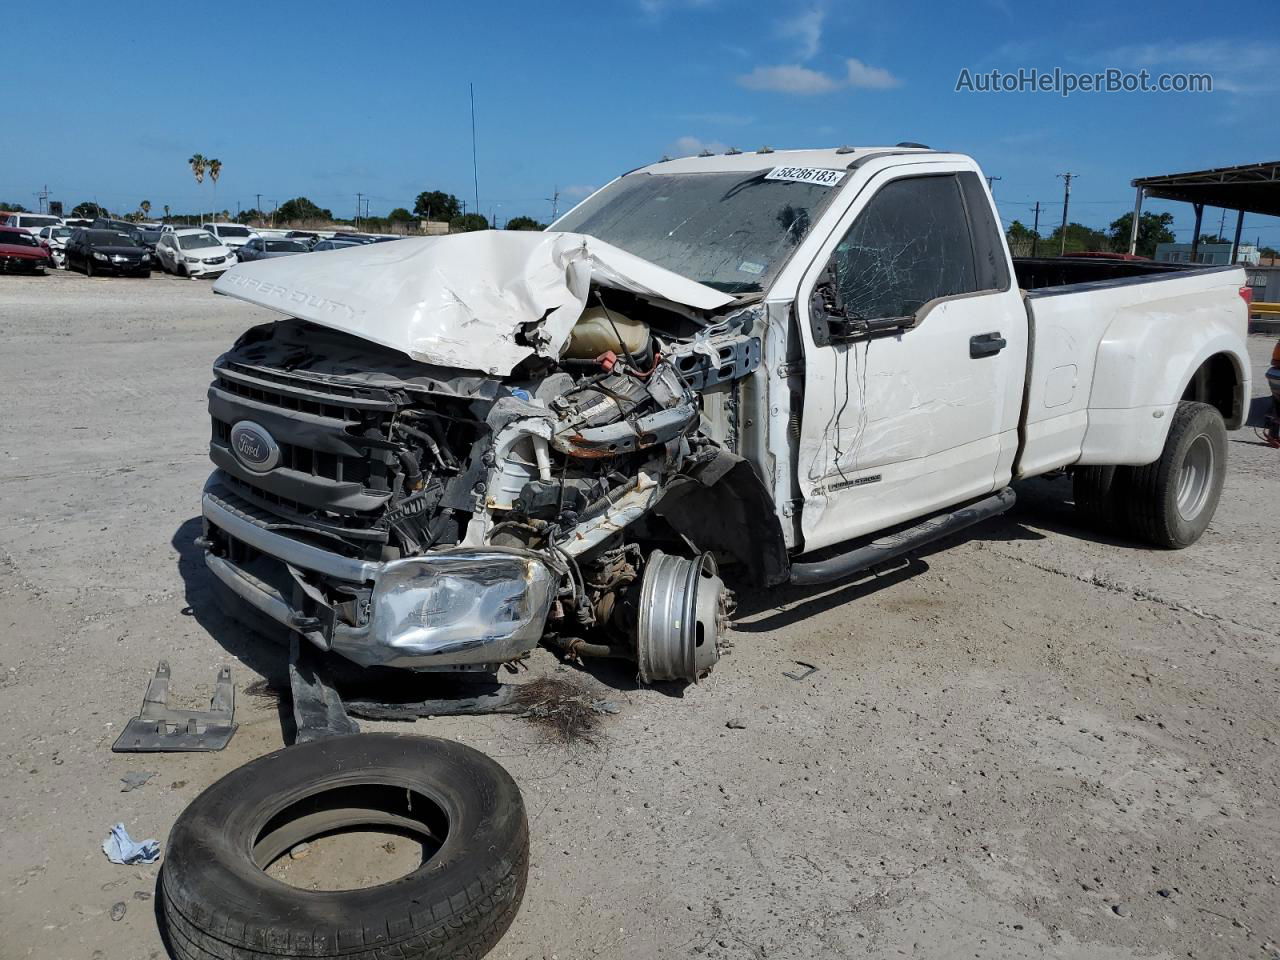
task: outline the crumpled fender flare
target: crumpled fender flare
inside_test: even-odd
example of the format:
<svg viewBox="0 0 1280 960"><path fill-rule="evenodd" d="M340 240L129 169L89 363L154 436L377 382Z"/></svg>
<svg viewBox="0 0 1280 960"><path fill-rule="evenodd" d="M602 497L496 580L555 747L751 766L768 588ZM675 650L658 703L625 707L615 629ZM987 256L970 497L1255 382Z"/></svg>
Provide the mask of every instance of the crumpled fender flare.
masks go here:
<svg viewBox="0 0 1280 960"><path fill-rule="evenodd" d="M654 509L674 530L688 538L699 550L728 555L744 566L755 585L768 587L787 582L790 575L790 562L782 529L769 493L749 462L725 450L720 450L715 458L670 482L663 496Z"/></svg>

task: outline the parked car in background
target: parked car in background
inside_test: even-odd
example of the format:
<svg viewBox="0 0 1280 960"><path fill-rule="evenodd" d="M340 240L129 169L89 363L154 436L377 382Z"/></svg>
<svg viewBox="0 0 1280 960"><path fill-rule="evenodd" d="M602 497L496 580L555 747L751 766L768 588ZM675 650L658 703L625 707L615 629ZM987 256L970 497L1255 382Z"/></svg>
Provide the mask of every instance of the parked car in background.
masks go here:
<svg viewBox="0 0 1280 960"><path fill-rule="evenodd" d="M1271 446L1280 448L1280 341L1277 341L1272 354L1270 367L1266 372L1265 376L1272 395L1272 408L1269 414L1264 417L1264 440Z"/></svg>
<svg viewBox="0 0 1280 960"><path fill-rule="evenodd" d="M244 262L276 258L310 252L310 246L300 240L276 239L256 237L236 251L238 259Z"/></svg>
<svg viewBox="0 0 1280 960"><path fill-rule="evenodd" d="M247 227L239 224L213 222L202 224L202 228L211 233L227 247L238 248L244 245L251 239L257 235Z"/></svg>
<svg viewBox="0 0 1280 960"><path fill-rule="evenodd" d="M55 226L42 227L37 235L37 239L40 244L49 254L55 266L59 268L65 268L65 245L74 232L70 226Z"/></svg>
<svg viewBox="0 0 1280 960"><path fill-rule="evenodd" d="M154 255L158 241L161 235L159 227L141 224L137 224L134 228L133 233L135 239L145 247Z"/></svg>
<svg viewBox="0 0 1280 960"><path fill-rule="evenodd" d="M302 241L312 245L322 239L321 235L315 232L299 230L290 230L285 235L287 239L294 239Z"/></svg>
<svg viewBox="0 0 1280 960"><path fill-rule="evenodd" d="M83 228L91 228L94 221L90 218L64 218L64 225L72 229Z"/></svg>
<svg viewBox="0 0 1280 960"><path fill-rule="evenodd" d="M29 213L0 213L0 225L11 227L24 230L33 235L46 226L63 225L62 218L50 215Z"/></svg>
<svg viewBox="0 0 1280 960"><path fill-rule="evenodd" d="M312 247L312 252L345 249L365 245L360 241L347 239L331 238L317 241Z"/></svg>
<svg viewBox="0 0 1280 960"><path fill-rule="evenodd" d="M122 231L101 229L78 229L73 232L65 247L67 270L79 269L89 277L102 273L111 273L145 278L150 276L152 261L151 253L130 234Z"/></svg>
<svg viewBox="0 0 1280 960"><path fill-rule="evenodd" d="M194 280L202 276L217 277L238 262L236 253L204 228L183 228L163 233L157 243L156 256L162 270Z"/></svg>
<svg viewBox="0 0 1280 960"><path fill-rule="evenodd" d="M18 227L0 226L0 272L27 272L38 273L54 265L49 253L28 230Z"/></svg>

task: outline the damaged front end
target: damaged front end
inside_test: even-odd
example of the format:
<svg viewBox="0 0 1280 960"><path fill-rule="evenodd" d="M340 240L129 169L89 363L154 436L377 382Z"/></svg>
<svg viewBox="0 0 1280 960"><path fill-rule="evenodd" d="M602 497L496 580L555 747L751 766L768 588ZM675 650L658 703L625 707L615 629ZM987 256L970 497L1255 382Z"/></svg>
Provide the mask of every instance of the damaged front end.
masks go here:
<svg viewBox="0 0 1280 960"><path fill-rule="evenodd" d="M641 267L566 235L544 234L531 239L495 240L503 248L480 260L490 275L441 270L459 245L432 254L430 240L365 267L409 290L411 342L396 342L394 310L386 303L355 304L325 283L277 267L303 258L241 266L219 282L223 292L266 303L278 295L297 316L251 329L216 363L210 392L212 474L204 495L206 561L223 589L271 620L358 664L426 670L492 670L525 654L542 640L570 654L630 657L644 680L696 679L714 666L731 601L711 553L734 554L734 545L690 517L718 483L750 487L760 513L769 501L738 451L738 395L760 364L761 311L639 261ZM751 572L761 575L760 556L786 558L771 511L754 543L736 545ZM423 304L447 305L433 315ZM502 300L514 288L519 303Z"/></svg>

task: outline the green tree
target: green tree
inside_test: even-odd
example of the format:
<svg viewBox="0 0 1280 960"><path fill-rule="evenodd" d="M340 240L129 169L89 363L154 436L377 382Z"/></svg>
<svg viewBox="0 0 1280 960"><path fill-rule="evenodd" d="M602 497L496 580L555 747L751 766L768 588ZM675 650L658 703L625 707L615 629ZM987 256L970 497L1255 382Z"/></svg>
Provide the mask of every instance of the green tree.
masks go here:
<svg viewBox="0 0 1280 960"><path fill-rule="evenodd" d="M1013 220L1006 232L1006 236L1011 252L1014 256L1030 256L1032 251L1034 242L1039 239L1039 235L1018 220Z"/></svg>
<svg viewBox="0 0 1280 960"><path fill-rule="evenodd" d="M207 160L202 154L196 153L191 156L188 161L195 179L198 185L203 183L207 165ZM203 213L201 213L201 219L203 219Z"/></svg>
<svg viewBox="0 0 1280 960"><path fill-rule="evenodd" d="M517 216L508 220L504 229L511 230L538 231L544 230L547 225L527 216Z"/></svg>
<svg viewBox="0 0 1280 960"><path fill-rule="evenodd" d="M1280 253L1275 248L1268 246L1262 246L1259 250L1260 257L1271 258L1275 258L1280 257Z"/></svg>
<svg viewBox="0 0 1280 960"><path fill-rule="evenodd" d="M1171 213L1158 213L1146 212L1140 216L1135 252L1139 255L1153 258L1157 244L1173 242L1175 237L1171 229L1174 217ZM1127 212L1111 223L1109 229L1110 249L1115 252L1128 252L1130 234L1133 220L1133 212Z"/></svg>
<svg viewBox="0 0 1280 960"><path fill-rule="evenodd" d="M462 215L461 203L454 195L439 191L424 191L417 196L413 210L413 215L419 219L451 222Z"/></svg>
<svg viewBox="0 0 1280 960"><path fill-rule="evenodd" d="M1110 249L1110 239L1105 232L1074 222L1067 224L1065 254L1106 250ZM1056 254L1062 247L1062 227L1057 227L1043 246L1043 253Z"/></svg>
<svg viewBox="0 0 1280 960"><path fill-rule="evenodd" d="M415 218L410 211L402 207L397 207L388 214L387 220L394 223L399 223L412 222Z"/></svg>
<svg viewBox="0 0 1280 960"><path fill-rule="evenodd" d="M471 232L489 229L489 221L481 214L469 213L452 218L449 222L449 233Z"/></svg>
<svg viewBox="0 0 1280 960"><path fill-rule="evenodd" d="M284 222L310 220L332 220L333 216L330 210L319 207L305 197L296 197L280 205L275 214L277 220Z"/></svg>
<svg viewBox="0 0 1280 960"><path fill-rule="evenodd" d="M23 205L14 203L0 202L0 212L8 212L21 213L30 212Z"/></svg>
<svg viewBox="0 0 1280 960"><path fill-rule="evenodd" d="M75 218L84 218L89 219L108 216L106 209L95 203L85 201L75 206L71 212L71 216Z"/></svg>
<svg viewBox="0 0 1280 960"><path fill-rule="evenodd" d="M151 208L151 202L148 200L144 200L139 203L139 208L144 218L148 216Z"/></svg>
<svg viewBox="0 0 1280 960"><path fill-rule="evenodd" d="M1199 245L1212 244L1217 244L1225 241L1217 234L1208 233L1202 233L1199 238Z"/></svg>
<svg viewBox="0 0 1280 960"><path fill-rule="evenodd" d="M212 183L213 193L213 202L216 209L216 186L223 166L221 161L215 157L207 161L209 175ZM216 210L214 214L214 219L217 219Z"/></svg>
<svg viewBox="0 0 1280 960"><path fill-rule="evenodd" d="M243 224L249 224L255 221L261 221L267 219L267 215L256 209L251 208L243 211L237 215L236 222Z"/></svg>

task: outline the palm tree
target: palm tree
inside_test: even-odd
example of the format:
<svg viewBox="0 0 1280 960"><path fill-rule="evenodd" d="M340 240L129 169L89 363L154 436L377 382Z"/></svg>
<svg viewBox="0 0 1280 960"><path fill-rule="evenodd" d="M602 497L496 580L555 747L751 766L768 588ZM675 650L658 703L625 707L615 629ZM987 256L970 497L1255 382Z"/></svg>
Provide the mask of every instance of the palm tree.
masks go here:
<svg viewBox="0 0 1280 960"><path fill-rule="evenodd" d="M219 177L222 166L221 160L215 158L207 160L207 165L213 186L213 192L214 206L216 209L216 184Z"/></svg>
<svg viewBox="0 0 1280 960"><path fill-rule="evenodd" d="M149 216L149 212L151 208L151 204L149 200L144 200L139 204L139 208L142 212L144 217Z"/></svg>
<svg viewBox="0 0 1280 960"><path fill-rule="evenodd" d="M166 222L170 215L170 206L167 204L163 205L164 215Z"/></svg>
<svg viewBox="0 0 1280 960"><path fill-rule="evenodd" d="M202 154L196 153L189 158L188 162L191 168L197 183L202 185L207 163L206 159ZM203 219L202 213L200 219Z"/></svg>

